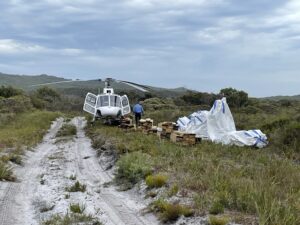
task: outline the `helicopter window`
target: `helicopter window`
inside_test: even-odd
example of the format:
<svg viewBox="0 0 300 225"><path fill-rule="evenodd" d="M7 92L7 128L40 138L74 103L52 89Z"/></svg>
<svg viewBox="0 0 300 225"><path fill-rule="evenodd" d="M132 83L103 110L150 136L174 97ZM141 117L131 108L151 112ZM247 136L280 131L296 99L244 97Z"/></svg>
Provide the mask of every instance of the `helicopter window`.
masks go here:
<svg viewBox="0 0 300 225"><path fill-rule="evenodd" d="M86 101L91 104L94 105L96 104L96 98L93 96L88 95Z"/></svg>
<svg viewBox="0 0 300 225"><path fill-rule="evenodd" d="M120 107L120 97L115 95L111 95L110 98L110 106L115 107Z"/></svg>
<svg viewBox="0 0 300 225"><path fill-rule="evenodd" d="M100 106L102 107L109 106L109 96L100 96Z"/></svg>
<svg viewBox="0 0 300 225"><path fill-rule="evenodd" d="M128 99L127 98L123 98L122 101L123 108L124 107L129 105Z"/></svg>

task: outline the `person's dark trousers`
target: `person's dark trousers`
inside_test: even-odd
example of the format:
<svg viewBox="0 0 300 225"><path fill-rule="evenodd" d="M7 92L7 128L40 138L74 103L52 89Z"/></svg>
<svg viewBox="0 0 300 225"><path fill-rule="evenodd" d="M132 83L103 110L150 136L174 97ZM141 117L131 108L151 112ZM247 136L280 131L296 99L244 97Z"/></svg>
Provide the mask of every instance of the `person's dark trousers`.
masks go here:
<svg viewBox="0 0 300 225"><path fill-rule="evenodd" d="M141 113L135 113L135 117L136 127L138 127L139 126L139 122L141 118Z"/></svg>

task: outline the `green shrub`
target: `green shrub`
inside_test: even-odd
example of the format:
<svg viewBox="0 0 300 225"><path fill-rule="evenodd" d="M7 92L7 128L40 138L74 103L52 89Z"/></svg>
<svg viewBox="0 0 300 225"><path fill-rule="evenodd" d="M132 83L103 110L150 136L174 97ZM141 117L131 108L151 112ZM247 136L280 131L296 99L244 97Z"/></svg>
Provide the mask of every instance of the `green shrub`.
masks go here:
<svg viewBox="0 0 300 225"><path fill-rule="evenodd" d="M71 192L85 192L86 190L86 185L82 184L78 181L76 181L76 183L70 187L66 188L66 191Z"/></svg>
<svg viewBox="0 0 300 225"><path fill-rule="evenodd" d="M216 214L214 215L224 213L224 208L223 204L219 201L215 201L215 203L214 201L209 210L210 215L211 214Z"/></svg>
<svg viewBox="0 0 300 225"><path fill-rule="evenodd" d="M159 188L165 185L168 179L169 178L165 175L159 174L155 175L150 175L146 177L146 183L149 188Z"/></svg>
<svg viewBox="0 0 300 225"><path fill-rule="evenodd" d="M116 180L124 180L132 184L134 184L140 181L152 173L151 162L150 157L148 154L137 152L132 152L121 157L117 164L116 176Z"/></svg>
<svg viewBox="0 0 300 225"><path fill-rule="evenodd" d="M74 204L70 204L70 205L69 207L71 212L81 214L85 211L85 206L83 205L81 205L78 203Z"/></svg>
<svg viewBox="0 0 300 225"><path fill-rule="evenodd" d="M212 225L225 225L229 223L229 218L227 217L221 216L223 217L211 216L209 218L209 224Z"/></svg>
<svg viewBox="0 0 300 225"><path fill-rule="evenodd" d="M21 95L17 95L19 96L16 96L0 100L0 113L20 113L28 111L32 109L32 106L30 98L26 96Z"/></svg>
<svg viewBox="0 0 300 225"><path fill-rule="evenodd" d="M15 96L20 95L24 92L22 90L14 88L11 86L6 86L2 85L0 88L0 96L6 98L12 97Z"/></svg>

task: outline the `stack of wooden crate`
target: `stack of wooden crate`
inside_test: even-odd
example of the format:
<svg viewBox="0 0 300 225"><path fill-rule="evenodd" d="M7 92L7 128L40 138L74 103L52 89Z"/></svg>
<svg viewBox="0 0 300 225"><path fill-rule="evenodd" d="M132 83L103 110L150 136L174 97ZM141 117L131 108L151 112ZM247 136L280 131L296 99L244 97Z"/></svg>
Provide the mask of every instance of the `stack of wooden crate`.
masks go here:
<svg viewBox="0 0 300 225"><path fill-rule="evenodd" d="M177 123L171 122L163 122L158 125L158 126L160 129L159 133L158 131L158 135L161 139L162 138L170 139L171 134L173 131L178 129L177 125L175 124Z"/></svg>
<svg viewBox="0 0 300 225"><path fill-rule="evenodd" d="M152 132L153 124L153 120L149 118L145 119L141 119L139 122L139 127L142 132L146 134L148 134Z"/></svg>
<svg viewBox="0 0 300 225"><path fill-rule="evenodd" d="M133 120L130 118L126 117L126 118L121 119L119 127L120 128L127 130L130 130L134 128Z"/></svg>
<svg viewBox="0 0 300 225"><path fill-rule="evenodd" d="M195 145L196 143L196 135L192 133L187 133L176 131L174 131L171 135L170 137L171 141L175 143L179 143L185 145Z"/></svg>

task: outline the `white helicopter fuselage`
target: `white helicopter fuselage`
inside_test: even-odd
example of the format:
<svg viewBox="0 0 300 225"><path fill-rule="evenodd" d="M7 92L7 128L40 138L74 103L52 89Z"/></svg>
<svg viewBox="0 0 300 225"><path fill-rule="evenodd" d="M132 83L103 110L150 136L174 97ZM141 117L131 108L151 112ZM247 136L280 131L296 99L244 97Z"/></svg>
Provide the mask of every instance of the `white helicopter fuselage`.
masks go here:
<svg viewBox="0 0 300 225"><path fill-rule="evenodd" d="M91 114L96 118L103 118L118 119L121 117L131 113L131 111L129 101L127 96L126 95L122 96L115 94L114 95L114 90L111 88L104 88L103 93L101 94L96 95L92 93L88 93L86 96L84 105L83 110Z"/></svg>

